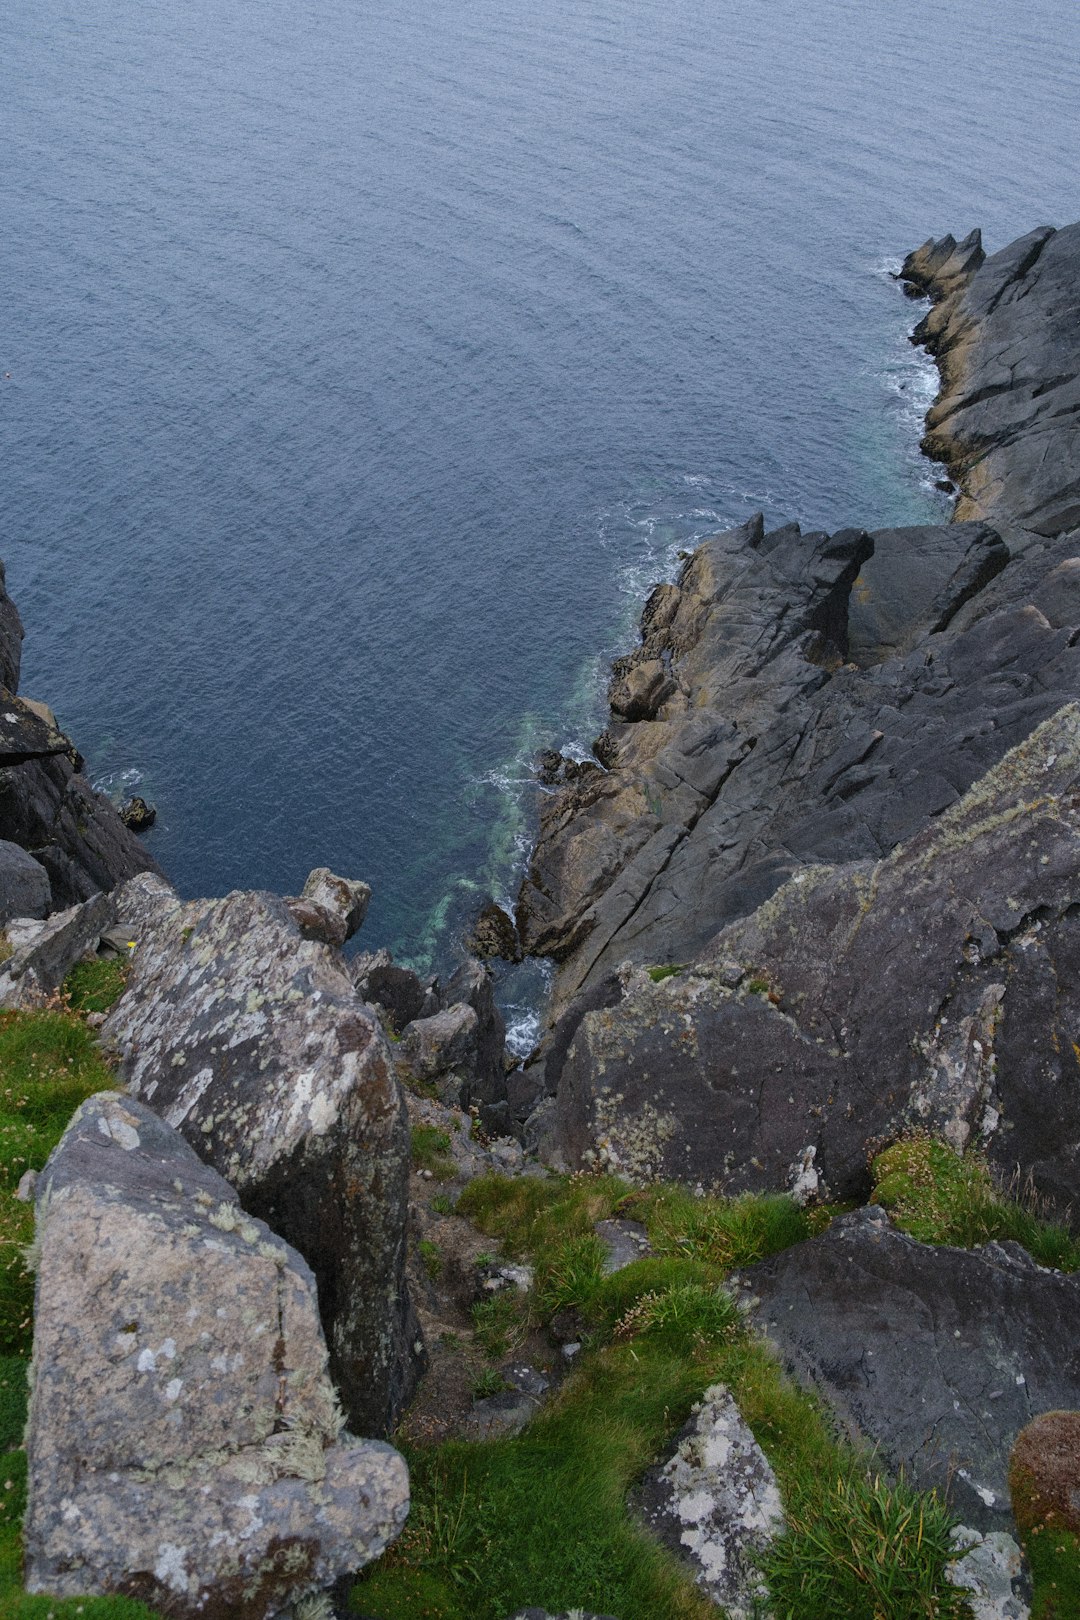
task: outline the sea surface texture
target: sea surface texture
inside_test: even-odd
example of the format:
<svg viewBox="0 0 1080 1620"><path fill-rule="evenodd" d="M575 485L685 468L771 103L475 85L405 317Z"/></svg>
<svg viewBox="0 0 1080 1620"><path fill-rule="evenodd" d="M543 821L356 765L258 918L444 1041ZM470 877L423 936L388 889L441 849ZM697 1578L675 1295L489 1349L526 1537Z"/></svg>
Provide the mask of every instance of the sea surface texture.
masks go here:
<svg viewBox="0 0 1080 1620"><path fill-rule="evenodd" d="M1075 0L813 0L465 0L421 5L400 0L20 0L0 8L0 84L5 126L0 245L0 454L4 473L0 551L27 628L24 691L51 701L100 785L157 801L153 851L185 894L258 886L293 892L316 863L371 880L376 892L363 939L437 966L482 894L512 895L529 836L528 762L540 746L586 745L601 721L605 661L629 639L642 594L700 537L763 508L768 522L875 526L939 518L949 508L916 444L936 377L905 339L917 314L887 274L926 236L981 226L990 251L1031 227L1075 218L1080 10Z"/></svg>

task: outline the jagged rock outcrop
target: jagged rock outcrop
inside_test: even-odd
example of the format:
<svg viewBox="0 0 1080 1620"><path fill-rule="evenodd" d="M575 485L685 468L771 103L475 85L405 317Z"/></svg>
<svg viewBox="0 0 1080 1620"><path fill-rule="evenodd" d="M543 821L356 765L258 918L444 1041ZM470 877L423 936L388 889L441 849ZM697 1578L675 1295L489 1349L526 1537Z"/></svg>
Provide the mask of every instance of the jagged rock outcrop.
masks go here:
<svg viewBox="0 0 1080 1620"><path fill-rule="evenodd" d="M52 904L58 907L72 906L143 871L158 871L158 867L106 798L95 792L82 772L82 758L46 707L16 696L23 634L20 618L4 587L4 572L0 563L0 724L0 837L16 843L36 859L49 876Z"/></svg>
<svg viewBox="0 0 1080 1620"><path fill-rule="evenodd" d="M956 516L1015 523L1041 536L1052 537L1080 526L1080 223L1061 230L1041 226L987 259L976 231L958 248L951 237L929 241L904 261L901 278L933 299L934 306L912 336L935 356L941 375L941 390L928 415L924 449L934 459L944 461L961 491Z"/></svg>
<svg viewBox="0 0 1080 1620"><path fill-rule="evenodd" d="M874 1446L882 1468L892 1475L900 1469L920 1489L937 1488L969 1526L1007 1532L1012 1526L1007 1479L1010 1448L1035 1413L1076 1403L1080 1389L1080 1280L1039 1266L1015 1243L992 1243L975 1250L929 1247L893 1229L885 1212L872 1206L835 1220L825 1233L748 1268L743 1279L757 1321L794 1375L821 1395L844 1430Z"/></svg>
<svg viewBox="0 0 1080 1620"><path fill-rule="evenodd" d="M422 1346L403 1280L409 1149L405 1107L385 1035L373 1010L359 1000L342 957L327 945L304 939L286 901L266 893L240 893L182 904L161 878L141 877L117 895L117 911L136 941L128 987L106 1022L102 1036L118 1053L119 1072L133 1092L184 1134L200 1155L235 1186L249 1212L264 1219L305 1256L315 1273L331 1368L350 1422L362 1432L383 1434L412 1391L422 1360Z"/></svg>
<svg viewBox="0 0 1080 1620"><path fill-rule="evenodd" d="M1067 1208L1080 1181L1080 1091L1074 1042L1080 1023L1080 706L1067 705L1006 756L964 798L884 860L801 871L753 915L722 930L696 967L656 983L640 971L612 979L616 1003L584 1014L565 1051L558 1090L558 1142L571 1166L598 1162L638 1179L661 1175L738 1190L800 1189L858 1198L869 1192L868 1150L914 1125L944 1136L958 1150L975 1144L1008 1176L1019 1164L1044 1196Z"/></svg>
<svg viewBox="0 0 1080 1620"><path fill-rule="evenodd" d="M47 872L37 861L18 845L0 838L0 929L13 918L43 918L48 912L51 902L51 889Z"/></svg>
<svg viewBox="0 0 1080 1620"><path fill-rule="evenodd" d="M313 1273L294 1249L242 1210L234 1190L152 1111L134 1100L103 1092L81 1106L39 1180L34 1354L28 1435L29 1499L25 1528L27 1589L65 1597L116 1592L136 1596L180 1620L264 1620L375 1558L399 1532L408 1510L408 1474L402 1458L388 1445L343 1435L319 1321Z"/></svg>
<svg viewBox="0 0 1080 1620"><path fill-rule="evenodd" d="M59 988L71 967L85 956L92 955L102 935L114 920L112 897L100 894L83 903L43 919L21 918L10 921L0 935L10 954L0 961L0 1008L30 1008L42 1004L50 994Z"/></svg>

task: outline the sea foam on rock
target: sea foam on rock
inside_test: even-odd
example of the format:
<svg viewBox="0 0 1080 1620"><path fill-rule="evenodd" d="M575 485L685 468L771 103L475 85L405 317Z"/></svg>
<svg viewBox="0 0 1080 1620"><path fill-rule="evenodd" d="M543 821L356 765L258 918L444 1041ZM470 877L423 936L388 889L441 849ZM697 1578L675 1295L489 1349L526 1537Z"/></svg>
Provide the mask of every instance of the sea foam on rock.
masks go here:
<svg viewBox="0 0 1080 1620"><path fill-rule="evenodd" d="M357 995L338 951L303 936L287 902L270 894L237 892L220 899L181 902L164 881L147 875L125 886L116 897L117 909L136 942L128 986L102 1030L131 1092L154 1108L236 1187L248 1211L261 1217L304 1255L315 1272L334 1379L351 1423L365 1433L384 1433L411 1393L423 1362L422 1344L404 1281L409 1144L405 1106L384 1032L374 1012Z"/></svg>
<svg viewBox="0 0 1080 1620"><path fill-rule="evenodd" d="M403 1460L388 1444L343 1435L319 1320L314 1277L299 1254L241 1208L233 1189L147 1106L113 1093L100 1093L81 1106L39 1180L37 1192L37 1280L32 1388L28 1426L29 1499L25 1528L27 1589L67 1597L114 1591L136 1596L181 1620L265 1620L302 1595L325 1587L379 1555L400 1530L408 1510L408 1474Z"/></svg>

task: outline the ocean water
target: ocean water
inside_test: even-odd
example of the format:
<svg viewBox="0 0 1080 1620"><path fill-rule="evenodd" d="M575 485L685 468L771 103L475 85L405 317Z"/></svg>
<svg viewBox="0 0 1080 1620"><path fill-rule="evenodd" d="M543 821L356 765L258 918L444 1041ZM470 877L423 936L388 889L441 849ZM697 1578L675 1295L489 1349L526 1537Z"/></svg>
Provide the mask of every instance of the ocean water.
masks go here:
<svg viewBox="0 0 1080 1620"><path fill-rule="evenodd" d="M601 721L605 662L629 641L643 594L697 538L755 512L816 527L924 521L949 511L916 444L936 379L905 338L917 315L888 274L925 237L980 225L991 250L1039 223L1067 224L1080 213L1076 176L1080 10L1075 0L758 0L428 0L16 0L0 9L0 86L5 126L0 244L0 551L27 627L23 689L52 703L104 787L157 801L152 850L185 895L259 885L291 892L315 863L369 879L376 891L363 939L438 966L480 897L513 895L528 845L533 798L527 762L541 745L585 747Z"/></svg>

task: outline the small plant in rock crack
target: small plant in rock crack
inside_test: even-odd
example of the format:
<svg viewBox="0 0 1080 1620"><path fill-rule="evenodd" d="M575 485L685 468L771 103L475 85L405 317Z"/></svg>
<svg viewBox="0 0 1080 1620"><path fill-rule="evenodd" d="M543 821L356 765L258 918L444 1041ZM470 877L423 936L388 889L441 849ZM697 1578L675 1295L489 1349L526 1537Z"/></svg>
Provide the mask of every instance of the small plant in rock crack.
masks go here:
<svg viewBox="0 0 1080 1620"><path fill-rule="evenodd" d="M508 1388L506 1381L501 1373L496 1368L490 1368L479 1374L472 1387L472 1395L475 1400L486 1399L501 1393Z"/></svg>
<svg viewBox="0 0 1080 1620"><path fill-rule="evenodd" d="M437 1244L427 1239L423 1239L418 1243L417 1251L428 1277L433 1281L437 1281L443 1269L443 1256Z"/></svg>

